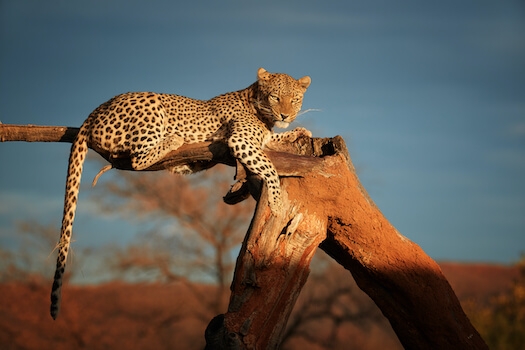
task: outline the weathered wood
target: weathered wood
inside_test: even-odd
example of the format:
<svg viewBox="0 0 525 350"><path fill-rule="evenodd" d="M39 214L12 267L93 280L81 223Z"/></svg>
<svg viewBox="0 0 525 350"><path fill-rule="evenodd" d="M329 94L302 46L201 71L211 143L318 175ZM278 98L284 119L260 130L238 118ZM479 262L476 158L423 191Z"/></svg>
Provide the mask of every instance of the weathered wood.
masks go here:
<svg viewBox="0 0 525 350"><path fill-rule="evenodd" d="M284 210L277 216L271 214L266 198L266 187L262 187L262 193L253 219L244 241L237 262L228 312L215 319L207 330L207 349L220 349L242 348L251 349L275 349L279 346L289 316L297 298L309 274L309 265L317 248L326 236L326 218L319 218L308 204L297 200L292 196L283 198ZM295 177L282 179L283 193L289 193L286 187L300 179Z"/></svg>
<svg viewBox="0 0 525 350"><path fill-rule="evenodd" d="M331 139L315 139L288 147L287 151L317 156L322 162L315 170L300 177L282 179L283 191L288 198L288 202L301 207L301 220L322 223L304 228L309 237L324 238L324 224L326 221L328 235L320 247L353 274L360 288L372 298L389 320L404 347L408 349L487 349L486 345L463 311L455 294L436 263L422 251L420 247L403 236L388 222L360 184L343 140L338 137ZM277 225L269 216L260 217L259 208L237 261L229 309L227 313L214 319L208 330L210 348L229 349L256 349L277 348L281 333L274 328L281 326L277 321L254 324L252 320L262 318L257 311L266 310L264 314L268 321L273 310L285 309L278 315L282 318L287 310L279 301L285 299L291 303L295 302L295 291L289 290L282 281L286 281L290 272L285 263L282 269L274 267L282 261L288 261L280 255L287 241L268 246L268 241L276 242L275 237L284 231L282 219ZM298 283L309 262L304 258L301 272L295 272ZM299 252L315 251L314 247L305 242ZM268 253L274 265L266 265ZM251 288L251 281L257 281L256 288ZM254 293L268 297L258 299ZM292 215L287 205L287 218ZM258 277L271 273L271 278ZM259 206L265 200L262 194ZM257 255L261 251L266 253L261 256ZM273 297L277 293L281 299Z"/></svg>
<svg viewBox="0 0 525 350"><path fill-rule="evenodd" d="M351 272L360 288L370 296L389 320L404 347L408 349L484 349L488 348L465 314L454 292L438 266L419 246L400 234L388 221L374 204L361 191L359 181L355 173L340 163L324 169L327 173L337 173L339 177L332 177L321 186L330 188L334 202L326 207L328 218L328 238L319 246L344 267Z"/></svg>
<svg viewBox="0 0 525 350"><path fill-rule="evenodd" d="M0 122L0 142L11 141L40 142L72 142L78 133L79 128L69 127L44 126L32 125L17 125L1 124Z"/></svg>
<svg viewBox="0 0 525 350"><path fill-rule="evenodd" d="M142 171L156 171L179 165L190 164L197 165L199 169L206 169L220 163L232 166L236 164L226 144L222 142L200 142L192 144L185 144L175 151L169 153L155 164ZM65 142L72 143L78 133L79 128L66 127L0 124L0 142L13 141L38 142ZM267 151L281 176L299 176L320 164L320 160L315 157L272 151ZM122 153L112 154L89 143L89 147L99 154L117 169L126 170L132 170L129 153Z"/></svg>
<svg viewBox="0 0 525 350"><path fill-rule="evenodd" d="M250 192L259 202L237 262L228 312L213 319L206 332L207 346L214 349L269 349L278 347L289 314L308 275L310 261L318 246L351 272L361 289L371 297L388 319L406 349L487 349L486 345L463 311L455 294L436 263L423 252L421 248L400 234L385 218L370 198L358 179L342 138L337 137L330 139L312 139L302 138L291 144L269 144L266 152L281 176L285 209L278 216L271 215L261 181L239 169L236 183L229 198L232 203L244 199ZM148 170L160 170L172 165L197 164L204 168L219 163L236 165L225 144L217 143L199 143L184 146L170 154ZM71 128L0 125L0 141L23 141L72 142L79 129ZM110 155L101 150L96 150L117 168L130 170L129 154Z"/></svg>

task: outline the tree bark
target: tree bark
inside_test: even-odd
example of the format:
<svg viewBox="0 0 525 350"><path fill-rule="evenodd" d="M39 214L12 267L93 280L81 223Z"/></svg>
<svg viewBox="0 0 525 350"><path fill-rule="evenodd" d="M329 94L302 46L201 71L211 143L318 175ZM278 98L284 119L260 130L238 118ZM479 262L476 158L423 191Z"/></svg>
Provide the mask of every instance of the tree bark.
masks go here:
<svg viewBox="0 0 525 350"><path fill-rule="evenodd" d="M238 257L232 288L232 292L227 314L216 318L206 332L209 349L225 348L276 349L281 340L289 316L297 298L309 275L309 265L317 248L326 236L326 218L316 217L307 203L303 203L292 197L285 197L283 211L277 216L271 214L266 198L266 187L263 186L261 196L253 219ZM282 181L283 193L288 193L288 186L297 178L287 178Z"/></svg>
<svg viewBox="0 0 525 350"><path fill-rule="evenodd" d="M232 292L227 313L213 318L206 331L207 349L274 349L279 346L287 320L309 272L309 264L318 246L351 272L360 288L370 296L388 319L405 349L487 349L486 345L463 311L455 294L438 266L420 247L403 236L390 224L370 198L359 181L342 138L336 137L331 139L300 139L292 144L269 144L266 152L276 167L281 177L284 207L280 215L271 215L264 188L260 180L238 168L238 182L227 197L232 203L243 199L249 191L259 202L239 255L231 288ZM220 163L236 165L225 144L220 143L201 143L184 146L168 155L159 163L147 170L160 170L168 165L197 164L204 168ZM71 142L76 134L72 128L8 126L0 124L0 141L36 141ZM101 150L96 150L117 168L130 170L129 155L110 155Z"/></svg>

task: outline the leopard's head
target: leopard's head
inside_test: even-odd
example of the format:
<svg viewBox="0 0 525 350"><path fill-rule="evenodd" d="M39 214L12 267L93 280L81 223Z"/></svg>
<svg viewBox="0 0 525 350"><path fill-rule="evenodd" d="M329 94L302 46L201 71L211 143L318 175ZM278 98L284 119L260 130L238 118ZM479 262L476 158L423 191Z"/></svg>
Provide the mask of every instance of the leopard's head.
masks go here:
<svg viewBox="0 0 525 350"><path fill-rule="evenodd" d="M310 77L306 76L297 80L285 74L277 73L269 73L263 68L259 68L257 73L258 81L258 86L257 107L270 124L282 128L286 128L297 117L302 105L303 95L311 82Z"/></svg>

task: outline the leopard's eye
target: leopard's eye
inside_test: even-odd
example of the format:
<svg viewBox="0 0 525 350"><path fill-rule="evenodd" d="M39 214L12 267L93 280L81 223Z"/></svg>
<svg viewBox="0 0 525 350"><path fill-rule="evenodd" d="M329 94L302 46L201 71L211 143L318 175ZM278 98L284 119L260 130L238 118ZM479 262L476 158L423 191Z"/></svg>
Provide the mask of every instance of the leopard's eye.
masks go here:
<svg viewBox="0 0 525 350"><path fill-rule="evenodd" d="M293 103L291 104L296 104L301 103L302 99L302 97L298 96L297 96L293 98L291 102Z"/></svg>
<svg viewBox="0 0 525 350"><path fill-rule="evenodd" d="M270 95L270 100L277 101L277 102L279 101L279 97L276 95Z"/></svg>

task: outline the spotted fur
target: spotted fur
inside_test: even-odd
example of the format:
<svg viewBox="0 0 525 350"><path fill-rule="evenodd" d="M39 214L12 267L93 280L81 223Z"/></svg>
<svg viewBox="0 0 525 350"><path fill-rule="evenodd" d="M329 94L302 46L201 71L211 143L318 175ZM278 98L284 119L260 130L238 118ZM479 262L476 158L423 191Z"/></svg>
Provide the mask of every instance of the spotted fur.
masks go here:
<svg viewBox="0 0 525 350"><path fill-rule="evenodd" d="M143 92L118 95L95 109L82 125L71 149L67 177L64 210L55 276L51 296L51 315L55 320L60 310L61 289L71 237L83 164L89 144L112 154L126 152L130 154L132 166L135 170L144 170L183 144L222 139L227 141L232 154L250 171L261 176L268 187L270 208L274 213L280 210L282 203L279 177L274 166L261 149L267 141L293 141L300 136L312 136L308 130L301 128L278 134L272 133L273 126L285 128L295 119L301 108L303 95L311 81L308 76L297 80L285 74L272 74L260 67L257 74L259 80L246 89L218 96L208 101L202 101L174 95ZM184 173L193 172L190 165L171 168L173 172Z"/></svg>

